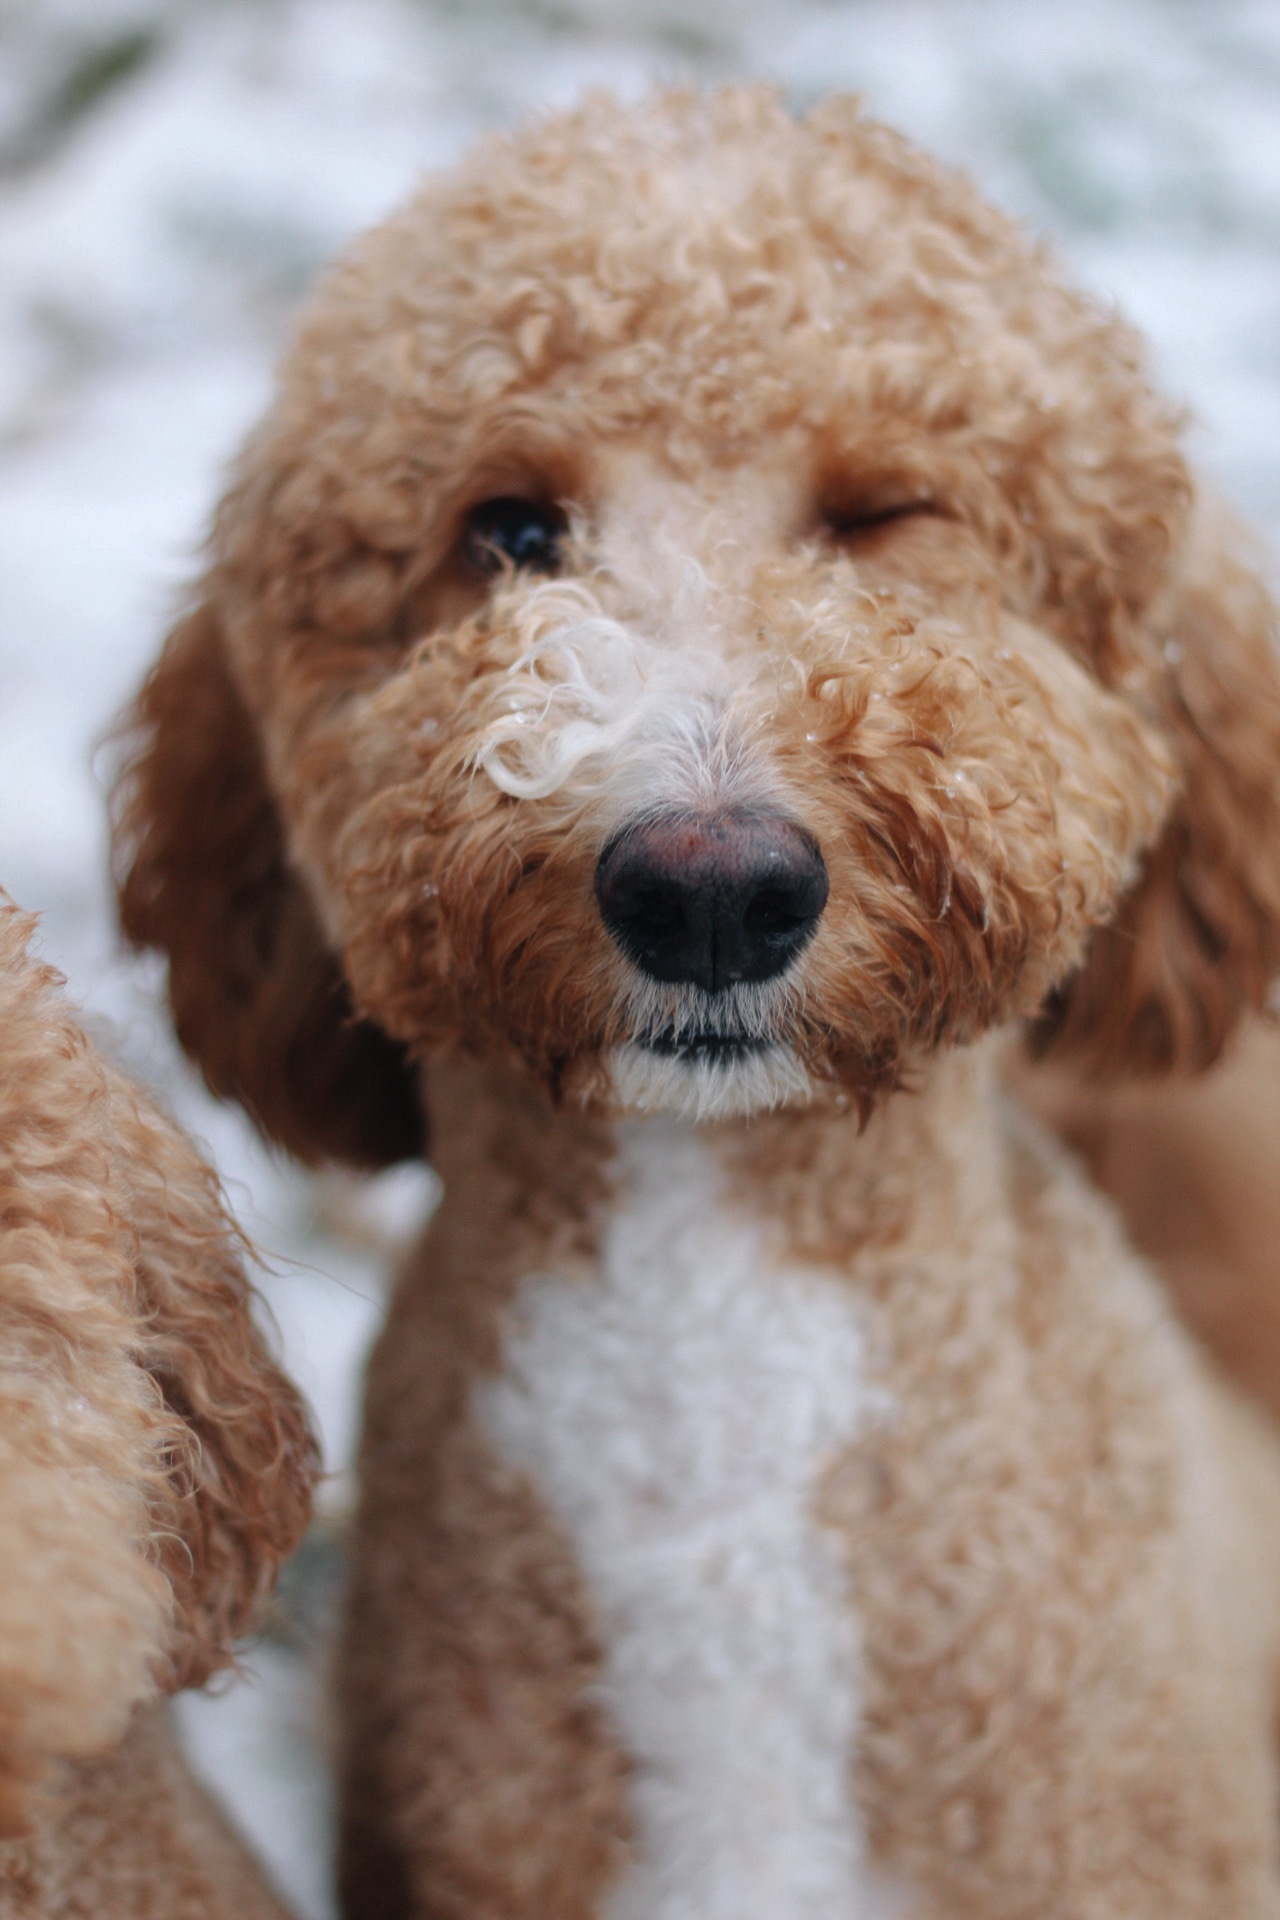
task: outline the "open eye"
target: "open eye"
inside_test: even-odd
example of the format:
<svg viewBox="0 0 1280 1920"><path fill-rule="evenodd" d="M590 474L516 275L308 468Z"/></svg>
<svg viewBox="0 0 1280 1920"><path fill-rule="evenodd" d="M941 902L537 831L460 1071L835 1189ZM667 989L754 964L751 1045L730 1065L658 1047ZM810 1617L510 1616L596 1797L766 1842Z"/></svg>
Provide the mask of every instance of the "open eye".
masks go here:
<svg viewBox="0 0 1280 1920"><path fill-rule="evenodd" d="M565 512L554 503L511 496L502 496L480 502L470 510L466 518L463 541L466 558L479 572L490 575L500 572L505 562L518 569L553 574L559 566L561 544L568 527Z"/></svg>

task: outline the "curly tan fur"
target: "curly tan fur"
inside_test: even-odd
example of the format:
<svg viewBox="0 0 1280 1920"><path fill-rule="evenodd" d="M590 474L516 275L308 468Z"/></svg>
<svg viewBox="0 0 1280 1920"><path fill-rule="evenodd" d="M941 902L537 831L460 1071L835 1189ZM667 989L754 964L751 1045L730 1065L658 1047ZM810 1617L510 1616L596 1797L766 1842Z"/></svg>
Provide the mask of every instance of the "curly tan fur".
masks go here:
<svg viewBox="0 0 1280 1920"><path fill-rule="evenodd" d="M375 1165L414 1153L422 1143L414 1084L400 1053L377 1028L350 1018L350 998L335 960L327 952L303 885L288 869L280 822L268 792L253 729L226 664L216 617L202 608L178 628L165 661L140 698L137 722L151 749L117 796L116 824L122 852L121 918L132 941L170 951L173 1012L183 1044L201 1061L212 1092L242 1097L266 1132L307 1160L327 1155ZM217 888L207 886L210 870L221 876Z"/></svg>
<svg viewBox="0 0 1280 1920"><path fill-rule="evenodd" d="M1275 611L1243 534L1219 513L1206 512L1195 527L1168 596L1165 617L1152 617L1168 670L1159 694L1162 726L1178 757L1182 795L1138 885L1111 924L1096 932L1088 962L1055 996L1032 1036L1038 1053L1059 1059L1081 1054L1086 1065L1112 1078L1134 1067L1148 1072L1202 1068L1215 1062L1245 1011L1261 1007L1280 965L1280 874L1274 838L1280 729L1276 687Z"/></svg>
<svg viewBox="0 0 1280 1920"><path fill-rule="evenodd" d="M823 980L857 1020L825 1014L814 1053L849 1081L891 1085L913 1037L985 1024L1017 994L1028 1012L1055 986L1041 1038L1143 1068L1205 1063L1274 968L1280 903L1271 766L1280 747L1280 701L1265 596L1212 515L1195 514L1171 416L1144 386L1134 337L1060 284L1015 228L884 130L832 104L798 136L763 95L643 113L607 135L605 103L510 150L484 148L460 181L369 237L332 277L284 368L281 396L220 512L206 608L178 629L139 706L140 739L121 803L122 908L132 938L168 951L177 1024L218 1091L235 1092L294 1151L391 1159L415 1144L400 1058L350 1015L307 892L325 901L361 1007L417 1053L491 1016L494 972L520 951L525 991L516 1044L561 1057L583 1024L577 935L564 954L529 954L524 934L573 858L559 822L515 827L504 795L461 798L485 712L519 645L518 606L490 612L454 558L459 513L475 498L506 490L591 500L608 447L638 442L690 483L690 512L759 446L795 478L782 543L751 579L752 618L766 622L786 683L761 685L797 788L845 822L858 779L869 786L856 846L859 906L877 908L852 980ZM1002 665L994 610L1033 621L1097 669L1126 712L1134 765L1090 766L1071 736L1073 690L1058 682L1044 727L1022 657ZM823 510L918 496L934 508L841 552L821 539ZM703 139L725 150L742 234L693 206ZM1141 885L1068 987L1062 978L1132 875L1153 805L1168 818ZM1059 782L1076 768L1115 820L1067 819ZM881 590L854 660L844 647L848 602L868 579ZM1027 709L1037 768L990 753ZM1149 782L1166 751L1183 796L1175 808ZM1002 836L1009 796L1030 786L1043 800ZM620 230L609 209L638 174L639 214ZM948 768L980 768L969 804L957 805ZM418 714L448 717L446 737L422 750ZM873 727L866 700L893 672L896 691ZM589 1016L593 1045L608 1032L607 980ZM936 621L941 609L968 629L962 659ZM1060 839L1074 829L1088 843L1064 874ZM883 1005L866 1014L868 970L881 976ZM1088 706L1078 716L1094 753L1104 738ZM557 999L569 950L576 968L566 1008Z"/></svg>
<svg viewBox="0 0 1280 1920"><path fill-rule="evenodd" d="M0 1318L0 1561L0 1831L33 1833L37 1852L58 1832L68 1763L106 1762L134 1714L162 1692L199 1684L233 1659L234 1642L250 1629L305 1524L316 1457L303 1410L253 1325L241 1241L225 1215L213 1176L184 1138L91 1047L63 997L60 978L28 953L34 921L0 898ZM0 1846L0 1864L13 1874L22 1855ZM13 1911L45 1914L40 1901Z"/></svg>
<svg viewBox="0 0 1280 1920"><path fill-rule="evenodd" d="M673 1915L706 1907L678 1881L701 1857L651 1787L681 1762L628 1680L646 1632L622 1573L596 1558L608 1439L537 1455L538 1422L587 1418L607 1369L653 1364L630 1411L636 1456L681 1367L656 1362L661 1326L602 1344L567 1388L534 1335L544 1309L589 1335L594 1311L628 1313L640 1215L700 1189L723 1230L683 1274L673 1314L742 1246L739 1306L757 1283L855 1308L869 1374L867 1432L843 1436L810 1489L809 1521L839 1547L866 1666L830 1871L898 1874L909 1914L958 1920L1275 1920L1276 1443L1213 1384L1099 1201L1052 1149L1003 1117L988 1032L1028 1026L1038 1049L1116 1078L1210 1063L1280 963L1280 674L1271 604L1234 530L1195 485L1135 338L969 187L839 100L794 123L763 90L665 94L626 112L605 98L483 146L340 261L309 309L216 519L205 578L144 689L120 790L118 871L126 930L167 952L178 1028L209 1076L295 1152L375 1160L411 1150L424 1097L447 1194L374 1361L345 1673L345 1897L352 1915ZM596 901L608 849L675 811L684 820L779 817L821 855L826 905L785 969L711 989L641 967ZM477 547L477 509L517 499L558 529L543 572ZM636 1536L679 1499L681 1475L637 1495ZM793 1911L749 1873L723 1911ZM671 1174L641 1208L647 1163ZM694 1125L670 1162L663 1127ZM520 1368L549 1366L545 1404ZM743 1820L744 1855L774 1829Z"/></svg>

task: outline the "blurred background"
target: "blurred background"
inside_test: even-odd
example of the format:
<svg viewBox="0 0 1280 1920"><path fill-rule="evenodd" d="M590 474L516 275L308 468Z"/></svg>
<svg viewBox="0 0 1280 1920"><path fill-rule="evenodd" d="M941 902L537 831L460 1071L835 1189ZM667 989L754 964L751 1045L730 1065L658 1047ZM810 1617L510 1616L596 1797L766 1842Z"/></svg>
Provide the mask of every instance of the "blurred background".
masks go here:
<svg viewBox="0 0 1280 1920"><path fill-rule="evenodd" d="M1280 535L1280 4L1275 0L683 0L0 0L0 885L43 916L43 952L66 971L96 1033L205 1142L265 1260L261 1278L288 1362L317 1408L329 1467L318 1524L244 1678L218 1696L182 1703L192 1756L236 1810L304 1917L328 1917L329 1818L323 1671L349 1486L361 1356L377 1324L385 1268L431 1204L429 1175L408 1169L371 1183L305 1178L266 1154L240 1116L205 1097L166 1036L159 969L120 955L106 886L102 737L153 655L183 581L192 574L223 466L263 403L291 313L314 272L351 234L401 200L421 170L445 165L479 131L603 85L631 97L653 81L767 76L799 107L833 88L862 91L874 111L972 172L991 196L1050 236L1075 273L1148 331L1160 380L1188 405L1199 465L1272 539Z"/></svg>

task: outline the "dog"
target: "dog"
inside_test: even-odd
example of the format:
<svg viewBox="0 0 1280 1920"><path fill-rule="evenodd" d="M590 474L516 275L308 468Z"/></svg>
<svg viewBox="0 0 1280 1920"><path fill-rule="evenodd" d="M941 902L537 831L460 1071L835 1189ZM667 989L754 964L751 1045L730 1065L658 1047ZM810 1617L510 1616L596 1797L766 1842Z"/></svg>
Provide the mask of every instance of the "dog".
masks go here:
<svg viewBox="0 0 1280 1920"><path fill-rule="evenodd" d="M1280 683L1271 606L1244 537L1194 483L1136 337L961 179L841 99L792 120L770 92L749 88L586 104L488 142L340 260L306 313L215 520L207 569L140 696L116 800L116 869L128 937L166 954L176 1029L212 1085L302 1159L377 1165L430 1150L445 1197L399 1281L371 1364L340 1678L343 1903L350 1920L944 1920L1275 1920L1280 1911L1273 1732L1280 1633L1280 1449L1265 1418L1213 1372L1101 1192L1007 1092L1008 1055L1026 1047L1087 1083L1202 1070L1266 993L1280 961Z"/></svg>
<svg viewBox="0 0 1280 1920"><path fill-rule="evenodd" d="M306 1521L317 1454L303 1407L254 1327L240 1241L223 1210L213 1177L187 1140L93 1048L67 1002L60 977L29 951L35 921L0 894L0 1315L0 1913L10 1920L163 1915L190 1920L284 1920L284 1911L183 1763L163 1714L163 1695L202 1682L233 1660L234 1642L253 1625Z"/></svg>

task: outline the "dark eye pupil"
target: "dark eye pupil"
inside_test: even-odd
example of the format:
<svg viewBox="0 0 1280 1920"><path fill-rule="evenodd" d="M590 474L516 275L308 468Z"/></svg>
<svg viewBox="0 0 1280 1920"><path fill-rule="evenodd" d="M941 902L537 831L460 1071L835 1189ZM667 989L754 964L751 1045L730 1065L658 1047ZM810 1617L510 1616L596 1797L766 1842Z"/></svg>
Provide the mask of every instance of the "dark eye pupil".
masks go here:
<svg viewBox="0 0 1280 1920"><path fill-rule="evenodd" d="M484 573L498 573L504 560L516 568L541 572L554 572L559 563L561 542L566 529L566 518L562 510L553 504L512 497L501 497L481 502L467 516L465 542L468 559Z"/></svg>

